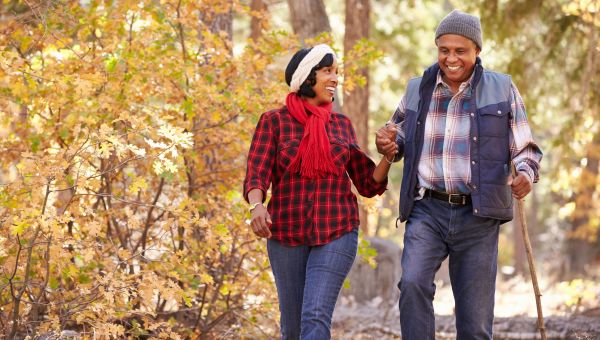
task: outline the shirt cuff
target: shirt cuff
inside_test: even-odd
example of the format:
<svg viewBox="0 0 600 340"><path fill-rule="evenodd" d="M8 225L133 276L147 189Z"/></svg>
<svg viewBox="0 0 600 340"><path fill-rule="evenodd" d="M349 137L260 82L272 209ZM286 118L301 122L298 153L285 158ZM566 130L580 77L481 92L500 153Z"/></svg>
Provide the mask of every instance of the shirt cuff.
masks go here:
<svg viewBox="0 0 600 340"><path fill-rule="evenodd" d="M377 182L373 180L373 184L372 189L374 194L381 196L387 189L388 179L387 175L386 177L382 182L378 183ZM371 178L373 178L372 175L371 173Z"/></svg>
<svg viewBox="0 0 600 340"><path fill-rule="evenodd" d="M528 176L530 180L531 183L535 183L535 174L532 168L525 162L520 162L516 167L517 171L522 172Z"/></svg>
<svg viewBox="0 0 600 340"><path fill-rule="evenodd" d="M250 203L249 200L248 195L251 190L256 189L260 189L262 192L262 202L263 204L266 200L266 191L260 184L254 183L250 183L245 187L244 194L244 199L249 203Z"/></svg>

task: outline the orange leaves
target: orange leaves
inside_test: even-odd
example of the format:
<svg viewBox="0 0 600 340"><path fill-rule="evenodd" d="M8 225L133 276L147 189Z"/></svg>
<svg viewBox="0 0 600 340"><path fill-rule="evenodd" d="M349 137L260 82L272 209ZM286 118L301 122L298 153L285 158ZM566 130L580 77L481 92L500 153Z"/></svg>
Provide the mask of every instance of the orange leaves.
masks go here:
<svg viewBox="0 0 600 340"><path fill-rule="evenodd" d="M343 83L345 92L352 91L357 86L364 86L367 80L357 71L360 69L382 58L383 52L372 42L365 39L360 39L353 48L344 55L343 71L344 79Z"/></svg>
<svg viewBox="0 0 600 340"><path fill-rule="evenodd" d="M231 55L232 43L224 33L211 31L208 17L199 18L198 13L228 13L221 1L208 2L182 1L177 12L178 1L146 2L127 1L55 4L54 11L45 12L45 32L15 22L15 36L0 36L0 45L25 34L21 49L31 49L30 55L11 47L0 54L0 161L0 220L6 222L0 233L0 263L5 283L15 271L14 281L34 294L23 294L24 303L45 307L38 320L17 304L9 290L0 288L0 298L16 309L21 329L51 330L65 324L92 330L97 336L119 338L142 335L173 339L182 335L215 334L232 329L241 335L247 318L247 293L258 297L272 285L269 277L259 274L267 269L264 247L258 246L243 222L246 211L239 195L230 194L239 190L249 135L255 124L251 118L278 104L285 92L278 61L295 42L284 33L267 35L237 56ZM275 310L274 304L251 306L269 315ZM0 311L2 322L9 325L13 311ZM232 10L247 11L237 1ZM22 255L31 247L31 257Z"/></svg>
<svg viewBox="0 0 600 340"><path fill-rule="evenodd" d="M95 334L100 337L104 337L111 338L114 336L115 338L124 337L125 335L125 329L122 325L111 323L107 323L103 324L99 324L97 328Z"/></svg>

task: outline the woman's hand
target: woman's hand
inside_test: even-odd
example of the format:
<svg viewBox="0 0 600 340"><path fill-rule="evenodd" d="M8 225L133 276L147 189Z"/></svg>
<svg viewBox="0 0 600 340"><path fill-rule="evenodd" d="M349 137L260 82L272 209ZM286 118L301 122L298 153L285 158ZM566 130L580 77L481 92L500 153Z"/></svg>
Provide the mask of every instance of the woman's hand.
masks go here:
<svg viewBox="0 0 600 340"><path fill-rule="evenodd" d="M378 152L383 155L387 157L388 160L393 159L398 151L398 148L396 142L396 134L397 132L395 124L387 124L387 125L377 130L376 135L376 144Z"/></svg>
<svg viewBox="0 0 600 340"><path fill-rule="evenodd" d="M389 152L383 155L385 158L387 162L391 164L395 158L397 154L397 147L395 148ZM396 147L395 143L394 144Z"/></svg>
<svg viewBox="0 0 600 340"><path fill-rule="evenodd" d="M258 204L251 212L251 220L250 224L253 231L258 237L262 237L271 238L271 232L269 227L272 223L271 218L266 208L263 204Z"/></svg>
<svg viewBox="0 0 600 340"><path fill-rule="evenodd" d="M378 152L382 154L383 157L373 172L373 178L376 183L381 183L386 179L391 166L398 152L398 146L396 142L397 128L395 124L387 124L383 127L382 127L376 131L376 143Z"/></svg>

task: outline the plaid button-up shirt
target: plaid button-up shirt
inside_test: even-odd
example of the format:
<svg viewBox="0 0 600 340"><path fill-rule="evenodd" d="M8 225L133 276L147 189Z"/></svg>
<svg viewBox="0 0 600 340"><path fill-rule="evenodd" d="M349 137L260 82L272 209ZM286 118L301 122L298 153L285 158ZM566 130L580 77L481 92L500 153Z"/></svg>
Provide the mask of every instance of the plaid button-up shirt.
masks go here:
<svg viewBox="0 0 600 340"><path fill-rule="evenodd" d="M418 167L418 178L422 193L425 188L443 192L470 194L469 184L471 180L470 151L470 118L468 112L471 112L469 100L472 93L472 88L471 84L473 77L460 85L458 92L454 94L442 78L442 73L438 72L436 83L425 124L423 147ZM518 171L524 171L534 183L538 181L539 165L542 155L539 148L533 139L527 119L524 103L515 85L511 84L512 95L511 104L512 117L510 121L509 141L511 158L516 165ZM406 97L403 97L390 121L399 125L400 140L404 139L405 131L403 124L406 114Z"/></svg>
<svg viewBox="0 0 600 340"><path fill-rule="evenodd" d="M248 192L253 189L261 189L265 198L268 189L272 185L271 196L267 208L272 220L271 230L273 239L290 246L303 245L323 245L358 227L359 221L357 200L351 189L351 179L361 196L371 197L386 191L387 179L381 183L376 183L373 178L375 164L358 146L354 130L350 120L342 114L333 113L326 127L330 142L334 163L345 170L341 175L328 175L322 178L312 179L302 178L299 174L288 171L288 166L297 154L299 144L304 132L304 127L290 115L285 107L264 113L260 118L252 141L248 157L246 177L244 183L244 197L248 201Z"/></svg>

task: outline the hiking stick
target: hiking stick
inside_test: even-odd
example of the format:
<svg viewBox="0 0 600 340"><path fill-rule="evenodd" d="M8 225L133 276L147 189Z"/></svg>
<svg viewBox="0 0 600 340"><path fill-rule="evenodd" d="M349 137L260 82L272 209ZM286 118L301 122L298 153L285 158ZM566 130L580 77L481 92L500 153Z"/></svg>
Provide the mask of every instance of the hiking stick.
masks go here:
<svg viewBox="0 0 600 340"><path fill-rule="evenodd" d="M546 336L541 303L541 295L537 279L537 275L530 241L529 237L527 224L524 211L523 200L518 198L517 204L521 229L526 251L533 286L536 300L538 323L538 327L542 340L547 340ZM512 167L512 173L514 179L517 175L515 164L513 162Z"/></svg>

